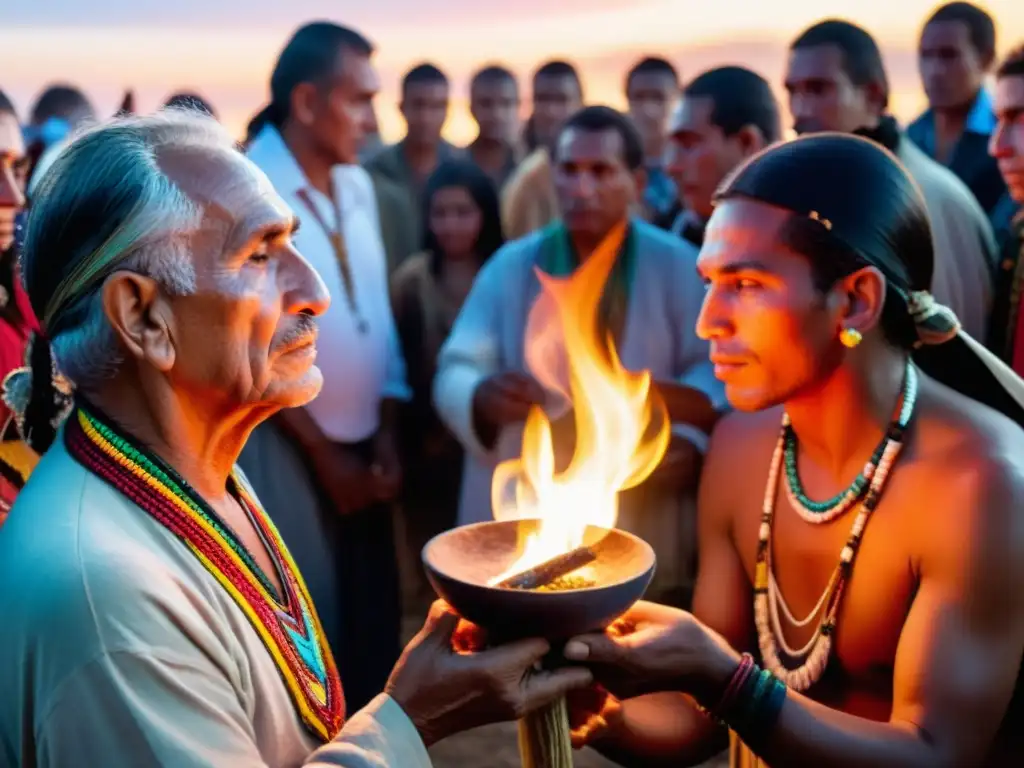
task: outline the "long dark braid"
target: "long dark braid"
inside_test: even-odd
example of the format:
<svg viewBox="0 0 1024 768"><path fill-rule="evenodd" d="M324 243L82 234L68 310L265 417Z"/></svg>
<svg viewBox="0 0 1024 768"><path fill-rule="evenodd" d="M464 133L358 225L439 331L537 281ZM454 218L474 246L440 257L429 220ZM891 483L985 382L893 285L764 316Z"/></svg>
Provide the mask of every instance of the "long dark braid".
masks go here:
<svg viewBox="0 0 1024 768"><path fill-rule="evenodd" d="M36 333L31 340L29 363L32 374L31 389L24 416L23 434L32 449L40 454L46 451L54 441L60 408L60 394L55 387L54 378L54 368L50 345L46 339Z"/></svg>
<svg viewBox="0 0 1024 768"><path fill-rule="evenodd" d="M30 389L24 409L24 419L22 425L22 436L33 450L41 454L52 444L56 434L55 424L61 408L62 397L54 385L53 378L54 367L49 342L36 332L29 341L29 357L27 364L32 372ZM0 319L16 328L24 327L26 320L22 313L16 298L16 283L20 278L17 265L17 243L0 255L0 286L6 293L7 300L0 309Z"/></svg>

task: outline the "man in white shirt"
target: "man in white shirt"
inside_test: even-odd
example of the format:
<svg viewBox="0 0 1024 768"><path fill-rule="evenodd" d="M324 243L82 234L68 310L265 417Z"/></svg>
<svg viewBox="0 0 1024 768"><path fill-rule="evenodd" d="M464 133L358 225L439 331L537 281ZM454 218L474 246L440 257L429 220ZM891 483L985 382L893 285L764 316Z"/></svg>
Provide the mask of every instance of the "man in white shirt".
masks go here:
<svg viewBox="0 0 1024 768"><path fill-rule="evenodd" d="M236 151L232 137L208 117L180 112L118 120L71 141L42 182L28 222L23 259L26 290L61 373L74 385L74 403L55 389L50 347L41 341L33 345L30 390L40 396L24 414L26 434L61 422L65 403L71 412L17 499L0 535L0 586L4 614L0 642L0 765L48 768L79 766L170 768L429 768L428 745L460 730L519 716L592 679L586 669L533 673L549 644L531 640L468 656L450 647L457 619L440 602L375 699L360 711L349 705L308 590L291 556L235 461L251 430L275 411L308 403L324 383L315 362L317 321L330 302L325 285L291 242L296 219L262 172Z"/></svg>
<svg viewBox="0 0 1024 768"><path fill-rule="evenodd" d="M355 31L320 21L300 28L283 49L270 80L271 102L251 128L247 153L302 222L295 244L325 281L333 302L321 320L318 364L325 378L322 393L306 407L287 410L255 432L240 461L272 514L279 511L282 534L307 577L314 600L321 608L327 636L336 654L350 703L358 708L380 690L400 651L400 600L391 506L401 483L394 424L397 402L409 395L389 301L386 263L374 190L369 174L357 164L361 142L376 126L372 103L380 82L370 60L373 46Z"/></svg>

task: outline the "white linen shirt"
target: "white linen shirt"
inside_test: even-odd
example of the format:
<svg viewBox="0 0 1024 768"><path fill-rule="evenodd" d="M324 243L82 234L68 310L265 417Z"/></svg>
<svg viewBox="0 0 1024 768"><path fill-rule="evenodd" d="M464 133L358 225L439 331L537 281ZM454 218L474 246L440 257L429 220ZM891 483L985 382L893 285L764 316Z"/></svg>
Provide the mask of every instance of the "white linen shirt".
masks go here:
<svg viewBox="0 0 1024 768"><path fill-rule="evenodd" d="M265 173L281 197L303 223L294 237L295 247L318 272L328 288L332 304L319 321L317 364L324 376L323 390L306 408L326 437L337 442L356 443L372 436L379 427L380 402L386 398L406 400L410 394L388 292L386 257L380 230L380 222L372 180L363 168L353 165L337 165L332 170L332 180L341 213L342 234L347 246L359 315L353 313L346 296L342 276L330 238L300 196L300 191L309 197L327 227L337 227L337 213L331 201L311 185L276 128L267 125L249 145L247 156ZM366 321L366 333L359 331L360 321Z"/></svg>
<svg viewBox="0 0 1024 768"><path fill-rule="evenodd" d="M0 531L0 593L3 597L3 628L0 632L0 766L31 768L430 768L431 760L415 726L398 703L383 693L358 712L349 712L345 725L333 740L323 745L304 727L277 665L242 608L178 537L122 493L74 460L66 449L62 432L37 466Z"/></svg>

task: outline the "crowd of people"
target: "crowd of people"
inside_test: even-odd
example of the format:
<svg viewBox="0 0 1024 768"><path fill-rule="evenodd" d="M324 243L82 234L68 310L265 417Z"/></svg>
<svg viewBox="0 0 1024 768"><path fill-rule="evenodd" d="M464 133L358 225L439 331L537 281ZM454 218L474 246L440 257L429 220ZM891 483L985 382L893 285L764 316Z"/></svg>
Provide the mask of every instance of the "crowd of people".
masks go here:
<svg viewBox="0 0 1024 768"><path fill-rule="evenodd" d="M1024 758L1024 519L1014 507L1024 493L1024 44L999 59L994 19L973 4L953 1L923 20L917 52L929 109L904 128L889 111L889 82L877 41L861 26L834 18L813 23L790 43L784 84L796 139L786 140L784 107L759 73L731 64L684 77L665 58L644 57L624 77L628 113L588 103L576 67L561 59L540 64L530 81L530 116L521 123L520 82L503 66L482 67L469 84L478 137L463 149L443 140L451 82L436 64L414 66L400 83L405 137L381 146L373 104L381 85L368 38L336 23L310 22L291 35L272 70L268 99L238 143L199 94L177 93L154 115L137 114L130 95L111 119L100 119L82 90L51 86L24 117L0 94L0 376L4 376L0 454L0 765L332 766L429 767L429 745L461 730L519 717L568 693L576 746L591 746L623 764L697 764L729 748L732 765L1009 766ZM608 632L577 637L559 649L568 665L540 671L551 643L535 639L488 649L460 644L452 609L431 602L418 551L443 530L491 518L494 467L520 453L527 414L551 401L528 356L527 319L546 275L566 277L600 248L617 250L597 318L627 369L647 372L672 421L670 446L648 481L620 495L619 525L652 545L659 565L647 596ZM571 412L552 424L559 451L573 451ZM403 651L402 608L427 622Z"/></svg>

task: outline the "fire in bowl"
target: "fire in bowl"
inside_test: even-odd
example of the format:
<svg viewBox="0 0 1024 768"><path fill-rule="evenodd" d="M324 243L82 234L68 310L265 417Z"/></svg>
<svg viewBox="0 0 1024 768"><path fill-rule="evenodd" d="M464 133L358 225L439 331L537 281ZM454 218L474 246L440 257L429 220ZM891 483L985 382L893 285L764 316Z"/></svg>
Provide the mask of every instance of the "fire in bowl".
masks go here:
<svg viewBox="0 0 1024 768"><path fill-rule="evenodd" d="M642 597L654 573L655 557L651 547L636 536L618 529L587 528L583 543L588 555L580 560L586 575L585 586L550 591L519 587L492 586L495 580L510 569L521 554L521 543L527 534L536 531L540 523L536 520L509 520L478 523L453 529L434 537L424 548L422 556L427 575L436 592L467 620L487 629L490 635L505 641L528 637L541 637L556 640L605 627Z"/></svg>

